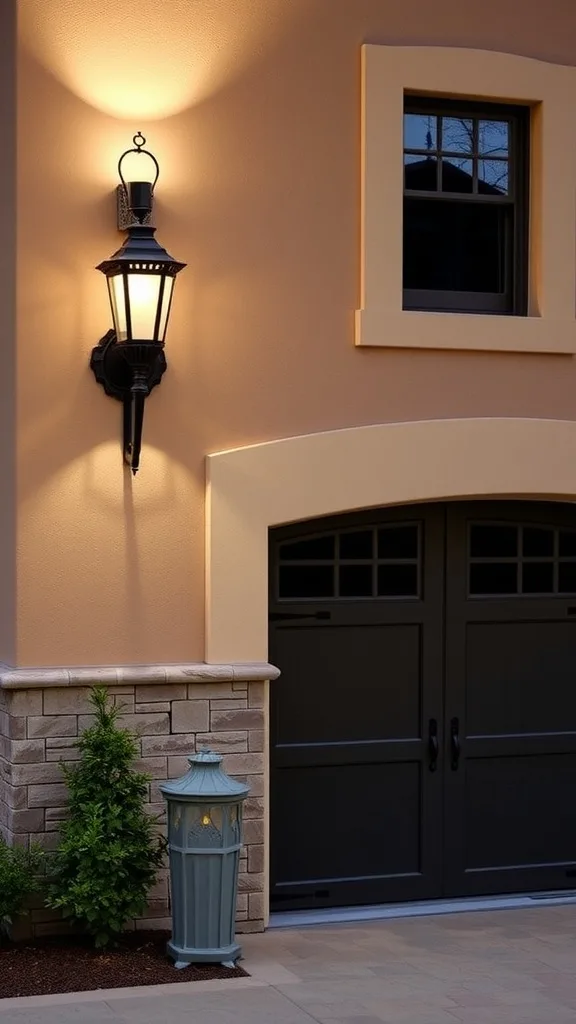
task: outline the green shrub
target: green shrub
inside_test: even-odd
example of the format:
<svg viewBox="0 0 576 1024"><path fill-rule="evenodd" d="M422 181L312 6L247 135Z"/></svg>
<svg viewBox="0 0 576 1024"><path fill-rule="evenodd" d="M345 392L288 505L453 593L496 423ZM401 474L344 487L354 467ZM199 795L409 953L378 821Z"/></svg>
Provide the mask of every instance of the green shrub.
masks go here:
<svg viewBox="0 0 576 1024"><path fill-rule="evenodd" d="M69 790L69 817L62 825L60 845L53 859L52 879L49 888L48 905L62 910L64 916L72 919L94 936L96 946L105 946L115 939L129 920L141 914L145 908L148 892L164 859L165 840L155 834L155 821L144 811L149 777L132 769L137 750L135 737L116 722L122 709L112 704L105 687L95 687L90 694L96 718L95 724L82 733L79 743L81 758L76 764L61 764Z"/></svg>
<svg viewBox="0 0 576 1024"><path fill-rule="evenodd" d="M34 846L29 850L19 847L9 847L0 835L0 935L7 935L16 918L25 913L25 899L40 888L40 876L43 860L43 851Z"/></svg>

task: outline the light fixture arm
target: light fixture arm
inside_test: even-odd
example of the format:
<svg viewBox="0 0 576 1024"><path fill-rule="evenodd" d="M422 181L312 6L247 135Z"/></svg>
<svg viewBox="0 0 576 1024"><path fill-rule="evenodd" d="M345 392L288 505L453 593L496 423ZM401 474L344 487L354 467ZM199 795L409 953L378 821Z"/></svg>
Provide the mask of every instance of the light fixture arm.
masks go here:
<svg viewBox="0 0 576 1024"><path fill-rule="evenodd" d="M125 462L129 465L134 476L138 470L141 450L144 415L144 405L148 392L143 374L140 381L133 384L130 397L126 397L124 401L124 438L123 449ZM140 386L143 382L144 387Z"/></svg>
<svg viewBox="0 0 576 1024"><path fill-rule="evenodd" d="M164 351L154 343L148 343L144 352L141 345L137 346L118 345L115 332L110 329L101 339L92 352L90 366L98 383L102 386L106 394L122 402L123 406L123 459L135 475L139 467L142 439L145 400L153 388L159 384L167 367Z"/></svg>

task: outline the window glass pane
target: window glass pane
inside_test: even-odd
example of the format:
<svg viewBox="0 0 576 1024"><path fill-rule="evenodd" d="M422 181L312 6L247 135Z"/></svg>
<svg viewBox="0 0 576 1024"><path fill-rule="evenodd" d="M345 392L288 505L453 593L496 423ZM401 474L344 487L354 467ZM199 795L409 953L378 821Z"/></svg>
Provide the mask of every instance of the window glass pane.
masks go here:
<svg viewBox="0 0 576 1024"><path fill-rule="evenodd" d="M299 598L306 599L334 597L334 571L332 566L304 565L300 566L292 565L279 565L279 598Z"/></svg>
<svg viewBox="0 0 576 1024"><path fill-rule="evenodd" d="M561 530L559 537L559 556L576 557L576 530Z"/></svg>
<svg viewBox="0 0 576 1024"><path fill-rule="evenodd" d="M373 572L372 565L347 565L339 567L339 597L371 597L373 594Z"/></svg>
<svg viewBox="0 0 576 1024"><path fill-rule="evenodd" d="M418 114L408 113L404 115L404 148L409 149L417 149L429 151L437 148L437 116L430 114Z"/></svg>
<svg viewBox="0 0 576 1024"><path fill-rule="evenodd" d="M576 562L561 562L559 565L559 572L558 589L560 593L576 593Z"/></svg>
<svg viewBox="0 0 576 1024"><path fill-rule="evenodd" d="M378 565L378 596L418 596L418 576L416 564Z"/></svg>
<svg viewBox="0 0 576 1024"><path fill-rule="evenodd" d="M552 556L554 553L554 533L553 529L525 527L522 532L522 552L524 556L533 557L539 557Z"/></svg>
<svg viewBox="0 0 576 1024"><path fill-rule="evenodd" d="M522 593L552 593L554 588L553 585L553 562L534 562L532 563L523 563L522 570Z"/></svg>
<svg viewBox="0 0 576 1024"><path fill-rule="evenodd" d="M405 559L418 557L418 528L415 524L406 526L382 528L378 531L378 557L382 559Z"/></svg>
<svg viewBox="0 0 576 1024"><path fill-rule="evenodd" d="M280 558L283 561L294 560L327 560L334 559L335 553L335 535L329 535L291 543L282 544L280 548Z"/></svg>
<svg viewBox="0 0 576 1024"><path fill-rule="evenodd" d="M404 177L405 189L413 191L428 191L433 192L437 191L438 185L438 167L436 158L419 155L415 155L405 154L404 159L405 166L404 173Z"/></svg>
<svg viewBox="0 0 576 1024"><path fill-rule="evenodd" d="M509 125L507 121L493 120L485 120L481 119L479 122L478 133L478 148L480 153L492 156L507 156L509 148Z"/></svg>
<svg viewBox="0 0 576 1024"><path fill-rule="evenodd" d="M506 160L488 159L480 159L478 162L478 191L482 194L508 194L509 188L508 162Z"/></svg>
<svg viewBox="0 0 576 1024"><path fill-rule="evenodd" d="M441 165L441 189L443 192L464 193L473 193L473 161L468 159L456 158L449 159L443 158Z"/></svg>
<svg viewBox="0 0 576 1024"><path fill-rule="evenodd" d="M470 591L471 595L512 594L517 593L517 573L518 567L516 563L479 563L470 565Z"/></svg>
<svg viewBox="0 0 576 1024"><path fill-rule="evenodd" d="M441 148L443 152L472 152L473 148L473 118L442 117L442 127Z"/></svg>
<svg viewBox="0 0 576 1024"><path fill-rule="evenodd" d="M470 531L470 557L516 557L518 553L518 531L516 526L479 524L473 524Z"/></svg>
<svg viewBox="0 0 576 1024"><path fill-rule="evenodd" d="M403 288L493 293L505 292L505 246L508 224L511 212L507 207L496 204L482 204L477 202L419 199L406 196L404 200Z"/></svg>
<svg viewBox="0 0 576 1024"><path fill-rule="evenodd" d="M372 559L373 555L373 545L374 533L372 529L361 531L356 531L348 533L341 533L339 540L339 553L340 559Z"/></svg>

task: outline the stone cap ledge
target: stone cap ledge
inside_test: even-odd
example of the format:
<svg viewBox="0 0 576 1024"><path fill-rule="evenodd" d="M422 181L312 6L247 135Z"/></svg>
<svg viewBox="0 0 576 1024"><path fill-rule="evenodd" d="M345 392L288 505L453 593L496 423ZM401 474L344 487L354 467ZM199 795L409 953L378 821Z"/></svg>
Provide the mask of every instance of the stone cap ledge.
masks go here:
<svg viewBox="0 0 576 1024"><path fill-rule="evenodd" d="M13 669L6 666L0 666L0 689L16 689L93 686L99 684L112 686L154 684L240 682L276 680L281 671L273 665L263 662L240 662L232 664L187 663L181 664L114 667L70 667Z"/></svg>

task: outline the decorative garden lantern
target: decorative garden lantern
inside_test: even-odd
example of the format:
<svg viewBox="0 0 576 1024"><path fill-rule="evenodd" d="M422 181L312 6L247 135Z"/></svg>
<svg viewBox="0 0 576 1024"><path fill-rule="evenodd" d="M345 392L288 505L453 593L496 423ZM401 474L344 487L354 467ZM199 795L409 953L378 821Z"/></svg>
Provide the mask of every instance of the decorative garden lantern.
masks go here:
<svg viewBox="0 0 576 1024"><path fill-rule="evenodd" d="M168 838L170 861L173 931L167 950L178 969L194 962L217 962L233 967L242 950L235 940L235 919L239 858L242 841L242 804L249 792L249 787L227 776L221 766L223 757L209 750L204 750L189 759L190 769L183 777L163 784L160 788L168 804Z"/></svg>

